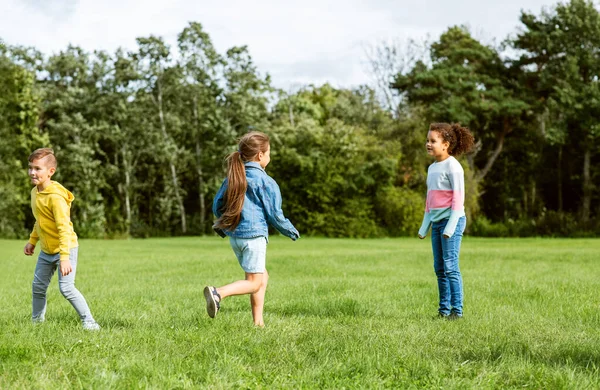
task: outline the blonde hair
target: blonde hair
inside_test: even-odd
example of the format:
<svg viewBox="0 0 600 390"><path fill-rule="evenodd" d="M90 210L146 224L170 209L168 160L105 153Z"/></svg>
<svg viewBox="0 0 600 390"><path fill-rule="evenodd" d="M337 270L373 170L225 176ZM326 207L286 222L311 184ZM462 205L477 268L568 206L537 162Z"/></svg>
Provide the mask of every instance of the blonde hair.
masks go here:
<svg viewBox="0 0 600 390"><path fill-rule="evenodd" d="M54 150L50 148L38 148L31 153L28 159L29 162L33 162L35 160L46 159L46 162L49 167L57 168L57 160L54 154Z"/></svg>
<svg viewBox="0 0 600 390"><path fill-rule="evenodd" d="M227 163L227 188L224 195L224 210L222 216L215 221L214 227L230 231L235 229L241 220L241 214L243 207L245 194L247 189L247 182L244 162L250 161L254 161L260 152L265 153L268 151L270 141L268 135L261 132L254 131L246 134L239 139L238 146L238 150L228 155L226 159Z"/></svg>

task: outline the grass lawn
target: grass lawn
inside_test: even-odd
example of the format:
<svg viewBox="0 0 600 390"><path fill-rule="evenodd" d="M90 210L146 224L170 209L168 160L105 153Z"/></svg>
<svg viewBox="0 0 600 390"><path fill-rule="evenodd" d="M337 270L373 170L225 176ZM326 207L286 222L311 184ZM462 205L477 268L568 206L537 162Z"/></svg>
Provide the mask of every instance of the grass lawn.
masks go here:
<svg viewBox="0 0 600 390"><path fill-rule="evenodd" d="M532 239L491 239L465 238L460 256L465 292L465 319L453 322L433 319L437 306L437 291L429 240L407 239L378 239L368 240L303 238L297 242L272 236L266 262L271 276L266 299L264 329L253 328L248 296L227 298L215 320L206 315L202 288L207 284L222 285L244 276L227 241L216 237L183 238L111 241L81 240L77 283L103 330L89 333L80 328L75 311L59 292L55 275L50 287L46 323L34 326L30 320L32 279L36 258L21 254L25 241L0 240L0 389L113 388L428 388L496 388L573 389L600 388L600 240Z"/></svg>

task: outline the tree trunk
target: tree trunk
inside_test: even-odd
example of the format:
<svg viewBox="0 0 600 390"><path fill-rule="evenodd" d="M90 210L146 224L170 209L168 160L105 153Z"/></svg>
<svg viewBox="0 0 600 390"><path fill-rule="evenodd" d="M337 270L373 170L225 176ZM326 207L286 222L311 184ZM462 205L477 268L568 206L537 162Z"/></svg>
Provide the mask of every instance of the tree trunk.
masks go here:
<svg viewBox="0 0 600 390"><path fill-rule="evenodd" d="M558 187L557 189L558 193L558 209L559 213L562 213L563 209L563 194L562 171L562 161L563 149L563 145L559 145L558 158L557 177Z"/></svg>
<svg viewBox="0 0 600 390"><path fill-rule="evenodd" d="M125 176L125 183L124 190L125 204L126 226L126 230L127 236L130 236L131 230L131 214L130 191L131 184L130 175L131 165L128 161L125 148L125 143L121 147L121 151L123 162L123 168Z"/></svg>
<svg viewBox="0 0 600 390"><path fill-rule="evenodd" d="M535 206L537 195L537 189L536 182L533 178L530 183L531 194L530 205L531 211L534 212L535 210Z"/></svg>
<svg viewBox="0 0 600 390"><path fill-rule="evenodd" d="M289 117L290 123L292 127L295 127L294 120L294 118L292 106L290 103L288 107L289 111Z"/></svg>
<svg viewBox="0 0 600 390"><path fill-rule="evenodd" d="M203 171L202 167L201 158L203 152L202 147L200 141L201 131L199 123L198 106L197 96L194 96L194 103L193 112L196 128L196 168L198 176L199 205L200 207L200 224L202 233L205 233L206 214L205 195L205 189Z"/></svg>
<svg viewBox="0 0 600 390"><path fill-rule="evenodd" d="M592 190L593 185L592 184L590 176L590 167L591 153L590 149L586 147L584 153L583 178L583 192L582 215L582 222L586 223L589 221L591 204Z"/></svg>
<svg viewBox="0 0 600 390"><path fill-rule="evenodd" d="M492 167L497 158L501 152L503 148L503 144L505 137L512 129L509 123L508 119L505 119L503 125L502 133L501 131L497 136L496 141L496 145L493 152L488 159L485 165L476 175L476 181L479 182L485 177Z"/></svg>
<svg viewBox="0 0 600 390"><path fill-rule="evenodd" d="M175 195L178 206L180 211L181 219L181 223L182 233L187 233L187 227L185 209L182 198L180 192L177 176L176 168L173 160L173 156L169 156L169 160L170 168ZM160 124L162 134L165 141L167 144L169 142L169 138L166 131L166 127L164 117L162 101L162 90L160 82L157 82L158 96L157 95Z"/></svg>

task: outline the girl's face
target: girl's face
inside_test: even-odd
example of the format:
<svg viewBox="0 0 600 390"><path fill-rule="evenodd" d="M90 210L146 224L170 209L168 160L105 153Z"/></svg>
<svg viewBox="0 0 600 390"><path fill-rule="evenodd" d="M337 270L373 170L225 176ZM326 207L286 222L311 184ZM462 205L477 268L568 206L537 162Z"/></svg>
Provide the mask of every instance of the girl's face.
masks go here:
<svg viewBox="0 0 600 390"><path fill-rule="evenodd" d="M269 163L270 161L270 144L269 144L266 152L260 152L258 155L258 162L264 170Z"/></svg>
<svg viewBox="0 0 600 390"><path fill-rule="evenodd" d="M441 161L445 159L449 156L448 151L449 143L444 141L443 140L439 132L435 131L429 131L427 136L426 145L427 153L432 156L438 161Z"/></svg>

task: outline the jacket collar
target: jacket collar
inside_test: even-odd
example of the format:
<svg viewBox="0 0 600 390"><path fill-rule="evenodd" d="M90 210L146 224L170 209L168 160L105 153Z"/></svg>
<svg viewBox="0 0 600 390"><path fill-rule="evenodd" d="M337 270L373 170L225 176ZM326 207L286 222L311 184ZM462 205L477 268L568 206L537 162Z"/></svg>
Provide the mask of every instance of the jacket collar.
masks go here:
<svg viewBox="0 0 600 390"><path fill-rule="evenodd" d="M264 169L261 167L259 163L254 161L249 161L251 162L245 162L244 164L246 168L255 168L260 170L266 173Z"/></svg>

